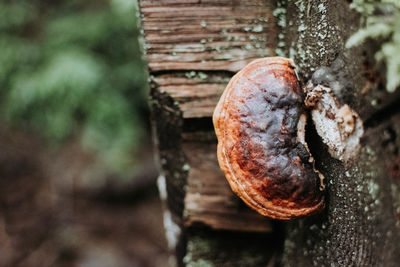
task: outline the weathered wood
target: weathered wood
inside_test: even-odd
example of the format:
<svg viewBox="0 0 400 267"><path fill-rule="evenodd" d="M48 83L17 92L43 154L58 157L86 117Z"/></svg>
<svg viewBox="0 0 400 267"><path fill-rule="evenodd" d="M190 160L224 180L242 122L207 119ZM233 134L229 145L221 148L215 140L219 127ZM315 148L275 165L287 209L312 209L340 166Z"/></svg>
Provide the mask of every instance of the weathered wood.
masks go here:
<svg viewBox="0 0 400 267"><path fill-rule="evenodd" d="M186 118L209 117L213 110L215 105L229 80L229 76L214 74L216 73L206 74L203 72L190 71L185 73L161 74L154 77L154 81L157 85L160 92L164 92L171 96L179 107L179 108L183 113L183 117Z"/></svg>
<svg viewBox="0 0 400 267"><path fill-rule="evenodd" d="M253 59L262 56L271 55L276 43L274 18L272 14L273 8L271 3L258 0L253 0L245 3L234 1L198 1L193 3L178 1L140 1L140 7L147 51L148 62L154 88L160 93L170 97L173 105L172 109L178 108L184 118L194 118L211 117L213 111L217 102L232 74L240 69ZM226 204L226 200L232 202L233 196L227 185L219 168L215 157L216 145L193 144L186 144L183 148L190 165L193 165L188 177L188 194L186 198L186 206L191 207L205 205L217 205L206 213L191 209L187 209L186 226L198 222L203 222L213 228L232 230L233 229L264 231L269 231L270 225L265 223L264 219L244 208L245 212L236 210L232 213L232 205ZM202 155L210 157L209 162L215 173L205 170L204 165L196 165L195 156ZM240 223L245 228L240 227L234 223L230 224L225 223L227 219L232 220L234 214L244 212ZM201 154L192 149L184 149L191 146L201 149ZM199 200L196 190L203 190ZM200 175L199 170L207 171L207 175ZM210 186L209 182L214 180L218 181ZM215 186L216 192L208 191ZM198 187L198 182L206 186Z"/></svg>
<svg viewBox="0 0 400 267"><path fill-rule="evenodd" d="M275 19L272 14L273 8L272 2L259 0L244 1L159 1L141 0L140 4L143 28L145 33L146 49L150 71L155 77L154 81L161 92L167 92L177 101L184 118L210 117L222 91L233 72L237 72L255 58L273 55L277 40L276 35Z"/></svg>
<svg viewBox="0 0 400 267"><path fill-rule="evenodd" d="M265 236L269 237L272 230L271 221L257 214L241 202L231 191L218 165L216 157L216 138L212 130L211 117L217 102L232 75L252 60L256 58L273 55L277 40L273 1L256 0L246 1L228 0L204 1L160 0L156 1L140 0L139 4L145 40L145 45L151 79L151 92L152 120L161 174L159 181L162 197L167 205L164 217L170 246L177 254L177 265L201 263L220 264L224 261L234 265L243 263L266 264L277 247L261 255L267 247ZM244 235L250 232L256 232L261 236L256 239ZM205 255L214 245L216 249L214 254ZM249 240L248 244L242 245L243 239Z"/></svg>
<svg viewBox="0 0 400 267"><path fill-rule="evenodd" d="M269 220L250 209L236 196L232 192L224 176L217 163L216 152L216 141L208 143L192 142L183 144L183 149L188 158L188 163L190 167L187 179L187 189L185 199L184 225L188 227L193 225L202 224L209 226L213 229L249 232L271 232L272 228Z"/></svg>

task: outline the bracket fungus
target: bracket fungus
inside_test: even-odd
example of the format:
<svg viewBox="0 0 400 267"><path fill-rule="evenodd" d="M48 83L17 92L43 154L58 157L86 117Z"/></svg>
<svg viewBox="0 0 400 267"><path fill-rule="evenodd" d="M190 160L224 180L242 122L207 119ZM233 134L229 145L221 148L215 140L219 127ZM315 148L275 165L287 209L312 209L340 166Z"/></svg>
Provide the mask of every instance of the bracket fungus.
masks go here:
<svg viewBox="0 0 400 267"><path fill-rule="evenodd" d="M280 57L255 59L233 77L226 88L213 114L213 121L218 141L218 149L217 153L219 164L225 175L233 191L249 206L261 214L276 219L286 220L316 213L324 208L324 192L323 175L315 169L314 162L305 140L305 129L306 119L303 93L300 87L295 70L295 66L292 60Z"/></svg>

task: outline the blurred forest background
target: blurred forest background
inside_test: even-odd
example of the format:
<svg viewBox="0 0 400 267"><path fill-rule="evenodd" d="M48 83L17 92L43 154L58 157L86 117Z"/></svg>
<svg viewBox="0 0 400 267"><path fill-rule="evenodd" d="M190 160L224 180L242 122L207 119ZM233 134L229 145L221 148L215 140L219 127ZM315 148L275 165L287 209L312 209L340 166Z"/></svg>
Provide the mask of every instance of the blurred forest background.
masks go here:
<svg viewBox="0 0 400 267"><path fill-rule="evenodd" d="M161 219L162 214L155 187L157 172L153 162L149 130L147 96L147 74L140 47L136 0L65 0L59 1L37 0L3 0L0 4L0 102L0 248L0 266L164 266L167 257Z"/></svg>

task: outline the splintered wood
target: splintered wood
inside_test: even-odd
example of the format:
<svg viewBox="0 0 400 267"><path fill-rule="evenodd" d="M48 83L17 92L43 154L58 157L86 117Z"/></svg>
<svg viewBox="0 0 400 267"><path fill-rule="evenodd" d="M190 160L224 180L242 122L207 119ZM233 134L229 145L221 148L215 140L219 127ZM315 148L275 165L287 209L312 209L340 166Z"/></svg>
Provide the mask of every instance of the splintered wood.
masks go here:
<svg viewBox="0 0 400 267"><path fill-rule="evenodd" d="M188 119L203 118L211 122L212 113L223 91L233 74L238 71L254 59L273 55L277 42L277 33L275 19L273 1L257 0L244 1L232 0L139 0L142 25L144 30L146 54L151 77L153 96L155 91L169 96L174 106L180 108L185 126ZM212 138L204 140L183 137L181 148L185 155L189 168L187 178L183 224L188 227L200 224L214 229L238 231L267 232L271 231L270 221L253 211L240 201L232 192L218 165L216 155L216 137L211 133ZM206 129L196 126L197 133L209 135L210 128ZM172 185L174 177L168 178ZM183 129L183 136L187 135ZM170 149L169 153L176 153ZM158 129L161 133L164 129Z"/></svg>
<svg viewBox="0 0 400 267"><path fill-rule="evenodd" d="M228 0L205 1L141 0L140 5L143 27L145 34L146 50L150 71L154 78L154 82L159 85L159 90L171 94L183 113L184 118L210 117L221 93L226 85L229 79L221 79L216 82L211 74L215 73L221 77L228 78L252 60L259 57L272 56L277 43L276 36L275 19L272 13L274 8L269 1L259 0L242 1Z"/></svg>

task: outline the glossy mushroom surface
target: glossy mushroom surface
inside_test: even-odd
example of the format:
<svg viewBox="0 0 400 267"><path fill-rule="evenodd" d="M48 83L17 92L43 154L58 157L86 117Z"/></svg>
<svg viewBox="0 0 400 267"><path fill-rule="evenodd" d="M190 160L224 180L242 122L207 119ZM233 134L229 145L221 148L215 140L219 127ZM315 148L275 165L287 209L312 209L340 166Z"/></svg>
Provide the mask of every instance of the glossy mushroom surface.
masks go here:
<svg viewBox="0 0 400 267"><path fill-rule="evenodd" d="M218 161L233 191L248 205L261 214L272 218L286 220L314 213L324 208L324 194L321 190L322 184L321 175L313 168L313 160L304 141L304 133L305 119L303 105L303 96L294 69L295 65L292 60L279 57L257 59L249 64L232 78L225 90L214 112L213 121L218 141Z"/></svg>

